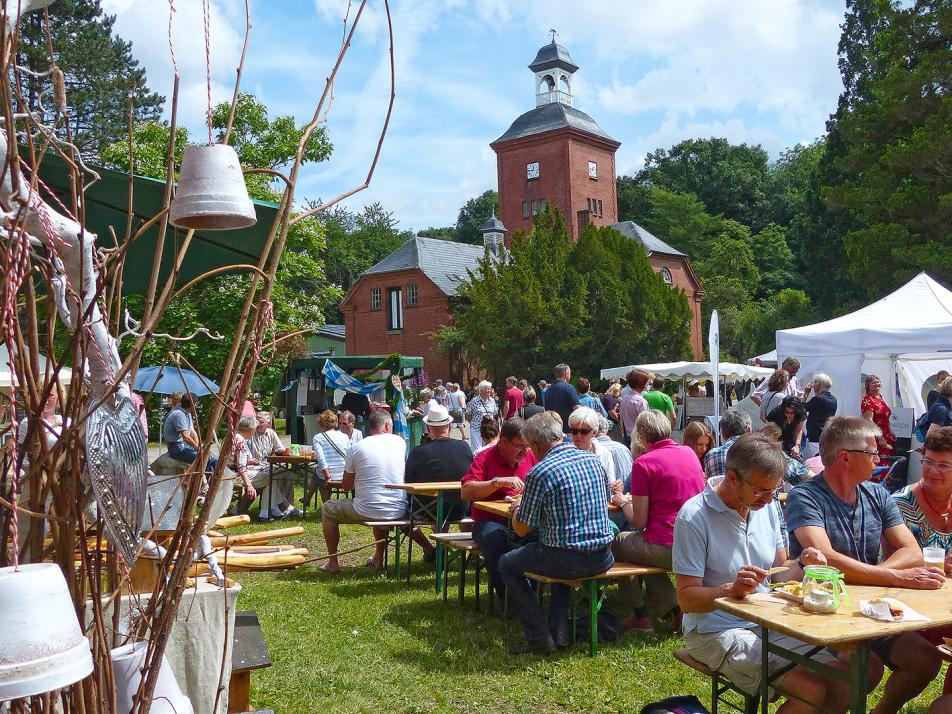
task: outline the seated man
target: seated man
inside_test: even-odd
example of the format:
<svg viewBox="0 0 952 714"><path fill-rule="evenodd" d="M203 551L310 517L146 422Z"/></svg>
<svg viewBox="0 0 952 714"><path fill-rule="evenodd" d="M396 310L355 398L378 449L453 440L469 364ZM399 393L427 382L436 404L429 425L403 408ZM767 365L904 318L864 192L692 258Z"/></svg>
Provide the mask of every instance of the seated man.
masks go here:
<svg viewBox="0 0 952 714"><path fill-rule="evenodd" d="M786 502L792 554L798 555L803 548L816 548L824 554L828 563L845 573L846 581L859 584L919 589L938 589L944 585L944 574L941 569L923 567L923 555L914 537L906 525L896 503L882 486L868 480L879 460L876 438L882 434L876 425L866 419L842 416L829 418L819 441L824 471L791 491ZM905 703L916 697L935 677L942 665L937 651L921 634L909 632L872 641L871 650L893 671L886 683L882 697L874 712L884 714L899 711ZM881 546L886 558L880 562Z"/></svg>
<svg viewBox="0 0 952 714"><path fill-rule="evenodd" d="M252 464L253 460L250 453L247 442L254 434L256 423L255 419L249 416L244 416L239 419L236 432L233 437L231 447L228 451L228 459L227 464L230 469L237 473L243 485L243 492L242 497L249 503L253 501L257 494L253 481L253 477L256 467Z"/></svg>
<svg viewBox="0 0 952 714"><path fill-rule="evenodd" d="M167 444L167 450L170 457L176 460L189 464L193 463L196 459L198 454L199 440L194 424L192 413L193 403L190 394L172 393L170 400L173 407L163 423L163 436ZM217 463L217 456L209 455L207 460L206 469L211 472Z"/></svg>
<svg viewBox="0 0 952 714"><path fill-rule="evenodd" d="M323 533L330 557L320 570L336 573L340 571L337 555L340 535L338 526L343 523L359 523L369 520L397 520L404 516L406 508L406 494L403 490L385 488L387 484L400 484L404 482L406 443L402 438L392 433L393 423L388 412L376 409L369 417L370 434L347 452L343 476L343 489L355 491L353 499L330 500L322 505L322 523ZM374 568L382 569L387 529L374 527L373 532L376 543L374 556L367 562Z"/></svg>
<svg viewBox="0 0 952 714"><path fill-rule="evenodd" d="M722 446L710 449L704 458L705 479L709 479L718 476L723 476L726 472L726 460L728 451L737 438L744 434L752 431L752 423L749 415L739 409L730 409L720 422L720 429L722 440Z"/></svg>
<svg viewBox="0 0 952 714"><path fill-rule="evenodd" d="M802 578L802 565L826 563L824 557L815 547L803 551L800 561L788 561L776 508L769 507L781 485L785 465L781 448L767 436L747 433L736 440L727 455L726 475L709 479L704 491L688 500L678 514L674 527L673 568L676 578L678 604L682 610L685 647L695 659L720 672L748 694L757 694L761 681L761 630L752 623L715 609L714 600L728 596L743 598L756 591L767 592L768 569L782 564L789 568L776 576L777 581ZM825 678L799 665L776 681L787 691L796 691L804 701L790 699L778 710L787 714L795 712L844 712L848 705L848 689L845 683ZM785 635L771 633L770 641L802 655L814 647ZM837 662L836 654L825 649L813 655L812 659L829 664ZM774 672L790 662L773 653L769 657L769 671Z"/></svg>
<svg viewBox="0 0 952 714"><path fill-rule="evenodd" d="M475 456L469 469L462 478L461 498L470 501L502 501L508 496L512 497L519 496L523 491L526 475L538 461L521 435L525 423L521 418L515 417L503 423L498 442ZM501 597L505 591L499 575L498 566L499 559L509 548L508 528L506 519L484 511L474 505L472 509L473 527L473 539L480 547L490 578L490 588Z"/></svg>
<svg viewBox="0 0 952 714"><path fill-rule="evenodd" d="M275 467L273 471L267 461L267 457L273 455L287 455L290 451L284 445L277 433L271 427L271 414L266 411L258 411L255 416L256 426L254 433L248 440L248 447L251 459L249 463L254 467L252 482L260 494L259 513L259 521L267 521L301 515L301 511L293 506L294 479L292 475L287 469Z"/></svg>
<svg viewBox="0 0 952 714"><path fill-rule="evenodd" d="M525 537L533 529L538 530L539 540L522 546L503 555L499 562L499 572L524 627L526 642L511 649L512 654L536 653L545 654L569 643L567 614L570 594L568 586L553 583L548 624L524 572L532 572L552 577L572 579L596 575L610 569L614 562L610 549L613 533L608 517L608 491L605 471L597 456L564 442L561 418L555 412L547 412L528 419L521 434L539 461L528 473L522 499L512 519L512 528L518 536Z"/></svg>
<svg viewBox="0 0 952 714"><path fill-rule="evenodd" d="M438 404L430 407L423 421L430 439L428 443L422 443L411 450L406 462L404 482L409 483L423 483L439 481L459 481L469 469L473 459L472 450L467 442L449 438L452 419L447 408ZM446 523L463 519L468 507L457 492L449 492L444 495L444 523L438 525L442 531ZM430 561L434 556L434 547L418 526L411 535L423 550L425 560ZM421 502L435 518L436 512L434 497L430 499L431 507Z"/></svg>
<svg viewBox="0 0 952 714"><path fill-rule="evenodd" d="M348 439L349 446L353 446L363 438L363 434L360 430L355 428L356 417L349 411L344 410L338 416L338 430L345 435Z"/></svg>

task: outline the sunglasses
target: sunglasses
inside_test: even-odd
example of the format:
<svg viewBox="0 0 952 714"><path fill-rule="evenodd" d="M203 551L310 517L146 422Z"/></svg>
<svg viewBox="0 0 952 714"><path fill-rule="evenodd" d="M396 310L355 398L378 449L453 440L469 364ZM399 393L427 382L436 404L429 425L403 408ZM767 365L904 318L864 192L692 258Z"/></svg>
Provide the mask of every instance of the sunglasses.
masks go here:
<svg viewBox="0 0 952 714"><path fill-rule="evenodd" d="M574 428L570 428L570 433L574 435L587 435L591 434L593 430L591 429Z"/></svg>

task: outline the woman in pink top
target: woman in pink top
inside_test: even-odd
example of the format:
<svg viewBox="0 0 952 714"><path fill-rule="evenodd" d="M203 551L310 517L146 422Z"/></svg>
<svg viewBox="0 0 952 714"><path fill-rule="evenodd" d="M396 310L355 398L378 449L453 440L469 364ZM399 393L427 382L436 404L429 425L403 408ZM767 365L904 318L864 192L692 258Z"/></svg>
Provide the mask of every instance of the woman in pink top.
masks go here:
<svg viewBox="0 0 952 714"><path fill-rule="evenodd" d="M704 490L704 475L696 454L691 448L676 444L671 438L671 423L667 415L653 409L638 415L635 434L645 447L645 453L635 461L632 469L630 495L613 495L612 502L619 506L628 521L636 530L618 533L612 545L612 550L616 561L659 567L671 570L674 522L683 503ZM653 616L658 617L670 615L679 616L675 589L667 573L644 577L644 583ZM621 583L621 594L633 608L633 615L621 623L627 629L652 630L653 626L638 579L633 578Z"/></svg>

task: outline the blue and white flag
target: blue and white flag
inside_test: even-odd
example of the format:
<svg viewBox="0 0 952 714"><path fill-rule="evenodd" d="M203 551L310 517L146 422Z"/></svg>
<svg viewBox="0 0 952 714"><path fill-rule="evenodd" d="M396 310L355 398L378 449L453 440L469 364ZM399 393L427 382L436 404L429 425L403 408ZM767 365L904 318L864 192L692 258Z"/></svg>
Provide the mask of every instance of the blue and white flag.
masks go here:
<svg viewBox="0 0 952 714"><path fill-rule="evenodd" d="M354 377L343 370L329 359L326 360L322 370L327 387L353 393L369 395L382 388L380 383L368 383Z"/></svg>

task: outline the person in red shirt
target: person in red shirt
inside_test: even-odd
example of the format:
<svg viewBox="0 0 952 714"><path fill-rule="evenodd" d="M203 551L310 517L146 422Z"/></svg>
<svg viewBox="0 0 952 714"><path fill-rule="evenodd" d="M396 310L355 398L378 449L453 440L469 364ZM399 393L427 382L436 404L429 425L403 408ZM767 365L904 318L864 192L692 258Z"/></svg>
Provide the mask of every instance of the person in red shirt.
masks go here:
<svg viewBox="0 0 952 714"><path fill-rule="evenodd" d="M506 378L506 390L504 396L504 400L502 416L504 420L522 416L521 411L524 405L524 395L522 390L518 388L516 376L510 376Z"/></svg>
<svg viewBox="0 0 952 714"><path fill-rule="evenodd" d="M498 443L476 455L469 469L462 477L461 499L471 501L494 501L521 495L527 473L538 461L521 435L525 421L517 416L503 423ZM498 560L510 547L507 523L504 518L483 511L474 505L471 515L474 520L473 539L479 546L486 561L492 589L501 597L504 587L498 573Z"/></svg>

